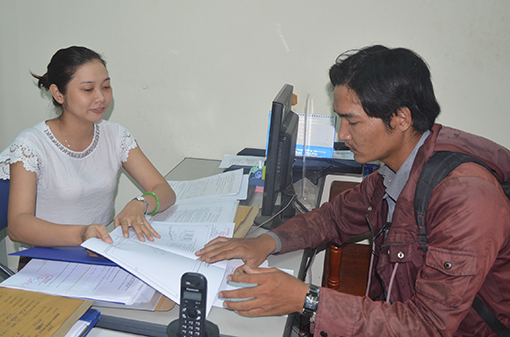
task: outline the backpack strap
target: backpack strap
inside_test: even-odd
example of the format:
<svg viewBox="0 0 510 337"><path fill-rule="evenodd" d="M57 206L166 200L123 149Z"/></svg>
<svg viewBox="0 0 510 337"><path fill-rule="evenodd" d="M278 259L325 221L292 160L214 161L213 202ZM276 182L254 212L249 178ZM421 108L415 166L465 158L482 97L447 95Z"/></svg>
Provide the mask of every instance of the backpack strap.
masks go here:
<svg viewBox="0 0 510 337"><path fill-rule="evenodd" d="M492 173L490 167L482 161L469 155L457 152L440 151L434 153L425 164L419 178L415 193L414 207L416 220L419 230L419 242L423 251L427 252L426 241L427 243L426 222L426 215L430 198L435 187L452 171L461 164L467 162L473 162L481 165L487 169ZM497 318L476 294L472 306L484 321L501 337L510 337L510 330L503 324ZM506 195L509 196L510 188L510 180L501 185Z"/></svg>
<svg viewBox="0 0 510 337"><path fill-rule="evenodd" d="M493 330L500 337L510 337L510 330L500 321L498 319L488 308L479 297L480 296L476 295L472 304L472 306L475 310L482 318Z"/></svg>
<svg viewBox="0 0 510 337"><path fill-rule="evenodd" d="M414 208L416 220L419 230L419 242L423 252L427 252L426 242L427 242L426 219L426 215L428 208L430 198L435 187L459 165L466 162L473 162L477 163L492 171L484 162L472 156L457 152L440 151L434 153L425 164L422 171L416 187L414 203Z"/></svg>

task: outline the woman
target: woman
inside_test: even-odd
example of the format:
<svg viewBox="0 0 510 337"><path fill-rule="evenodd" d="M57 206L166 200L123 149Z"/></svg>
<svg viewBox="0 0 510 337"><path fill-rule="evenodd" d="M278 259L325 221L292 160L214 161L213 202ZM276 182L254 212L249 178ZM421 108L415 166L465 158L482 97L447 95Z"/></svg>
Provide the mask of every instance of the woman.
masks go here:
<svg viewBox="0 0 510 337"><path fill-rule="evenodd" d="M132 227L142 242L146 239L152 241L159 235L146 220L145 215L161 211L175 203L175 194L167 182L145 156L128 130L117 124L102 119L112 100L112 90L105 62L98 53L86 48L76 46L59 50L52 58L44 75L36 76L39 87L50 91L54 104L61 113L57 118L44 121L20 133L13 143L0 154L0 179L10 179L10 190L8 216L8 234L13 241L40 246L77 246L86 240L93 237L112 242L105 226L112 220L114 209L114 193L120 168L124 168L147 192L129 202L114 220L115 227L122 226L124 236L128 237L128 228Z"/></svg>

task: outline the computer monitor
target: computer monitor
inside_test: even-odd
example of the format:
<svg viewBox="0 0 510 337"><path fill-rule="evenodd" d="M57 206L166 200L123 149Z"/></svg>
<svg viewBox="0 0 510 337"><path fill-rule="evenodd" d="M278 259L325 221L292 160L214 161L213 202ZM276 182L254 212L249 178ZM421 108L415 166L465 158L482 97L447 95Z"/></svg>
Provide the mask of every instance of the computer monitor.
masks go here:
<svg viewBox="0 0 510 337"><path fill-rule="evenodd" d="M268 220L276 214L278 215L262 227L270 229L280 225L282 221L294 215L295 211L291 203L293 195L292 183L293 185L292 168L294 162L299 120L298 115L291 111L292 106L293 86L285 84L279 92L272 103L270 118L265 169L265 176L263 197L261 213L263 220L265 216ZM279 215L278 212L286 206L289 207ZM276 206L278 194L280 197L280 203Z"/></svg>

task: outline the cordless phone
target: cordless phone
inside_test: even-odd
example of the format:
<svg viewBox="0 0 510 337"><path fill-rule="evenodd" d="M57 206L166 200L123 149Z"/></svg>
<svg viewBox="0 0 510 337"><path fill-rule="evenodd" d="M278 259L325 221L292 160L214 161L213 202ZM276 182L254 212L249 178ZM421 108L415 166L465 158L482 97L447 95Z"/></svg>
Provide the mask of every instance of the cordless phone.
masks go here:
<svg viewBox="0 0 510 337"><path fill-rule="evenodd" d="M206 308L207 282L206 278L201 274L188 272L181 277L181 289L179 323L179 329L180 337L206 337Z"/></svg>

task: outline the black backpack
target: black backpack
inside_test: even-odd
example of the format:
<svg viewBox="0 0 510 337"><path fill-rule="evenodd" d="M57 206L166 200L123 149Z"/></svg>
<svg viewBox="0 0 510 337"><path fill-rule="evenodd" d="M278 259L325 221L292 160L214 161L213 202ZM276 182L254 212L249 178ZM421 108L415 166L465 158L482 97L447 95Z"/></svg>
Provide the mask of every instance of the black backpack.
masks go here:
<svg viewBox="0 0 510 337"><path fill-rule="evenodd" d="M414 208L416 220L419 230L419 242L423 252L427 252L426 242L427 242L426 219L426 215L430 198L435 187L452 171L462 163L473 162L483 166L493 173L492 169L482 161L469 155L457 152L440 151L434 153L425 164L418 181L415 194L414 204ZM481 300L477 294L472 305L475 310L490 327L500 336L510 336L510 332L487 307ZM510 180L501 185L506 196L510 198Z"/></svg>

